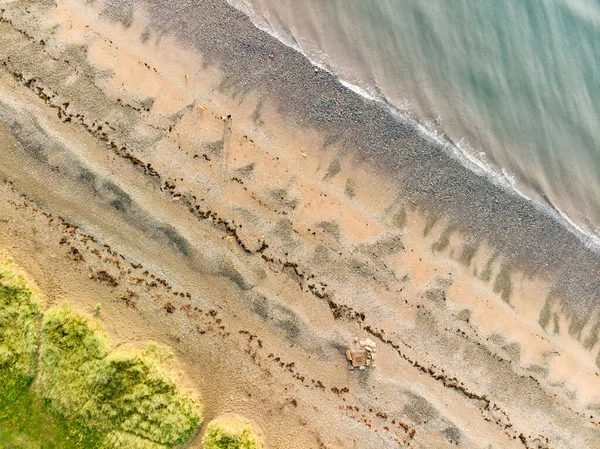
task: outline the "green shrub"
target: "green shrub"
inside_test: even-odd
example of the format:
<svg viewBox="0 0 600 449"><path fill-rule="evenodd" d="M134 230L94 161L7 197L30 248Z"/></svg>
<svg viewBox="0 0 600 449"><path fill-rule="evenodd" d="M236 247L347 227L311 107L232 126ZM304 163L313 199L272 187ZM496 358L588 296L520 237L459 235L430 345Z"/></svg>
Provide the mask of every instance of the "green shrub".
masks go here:
<svg viewBox="0 0 600 449"><path fill-rule="evenodd" d="M66 305L47 311L43 319L40 352L38 380L36 386L43 397L48 400L52 408L67 418L86 422L96 414L98 405L94 398L94 383L101 374L104 361L111 349L109 340L98 325L81 315L75 313ZM102 430L109 430L100 425L95 425Z"/></svg>
<svg viewBox="0 0 600 449"><path fill-rule="evenodd" d="M203 449L263 449L264 445L260 429L251 420L235 414L228 414L216 418L208 424L203 437Z"/></svg>
<svg viewBox="0 0 600 449"><path fill-rule="evenodd" d="M41 396L31 387L22 387L9 392L9 399L5 396L0 398L0 448L45 449L57 448L64 449L87 449L98 448L105 435L66 419L53 412L45 403Z"/></svg>
<svg viewBox="0 0 600 449"><path fill-rule="evenodd" d="M35 364L38 341L39 337L36 324L38 319L41 315L42 303L34 286L27 281L9 258L0 263L0 392L19 385L26 386L31 383L35 375Z"/></svg>
<svg viewBox="0 0 600 449"><path fill-rule="evenodd" d="M197 403L188 396L180 392L175 382L164 373L157 359L139 352L129 351L115 351L107 357L103 373L95 385L98 399L103 406L99 413L107 417L113 422L119 422L121 430L158 443L170 446L182 444L196 432L202 417Z"/></svg>
<svg viewBox="0 0 600 449"><path fill-rule="evenodd" d="M18 267L8 258L0 262L0 447L21 448L48 448L59 447L63 449L88 448L97 447L103 436L91 431L52 413L41 398L30 386L36 371L36 357L39 341L38 325L42 314L42 302L35 286L27 280Z"/></svg>
<svg viewBox="0 0 600 449"><path fill-rule="evenodd" d="M140 449L166 449L166 446L161 445L139 437L128 433L115 431L110 433L104 441L103 444L103 449L133 449L131 448Z"/></svg>
<svg viewBox="0 0 600 449"><path fill-rule="evenodd" d="M42 303L34 286L28 282L11 260L0 261L0 446L17 447L106 448L167 449L180 446L193 436L202 420L201 409L196 399L180 390L176 380L163 370L162 364L167 357L163 348L150 344L144 351L128 350L112 350L110 339L94 319L75 312L67 305L49 310L43 315L41 337L38 331L38 325L42 316Z"/></svg>
<svg viewBox="0 0 600 449"><path fill-rule="evenodd" d="M48 400L51 407L63 415L111 435L113 447L126 447L128 443L121 442L136 439L160 445L147 447L173 447L184 443L195 433L202 419L199 404L190 396L180 391L175 381L160 367L160 360L149 351L144 352L129 350L112 351L109 339L92 318L74 312L66 305L47 311L43 321L40 354L39 378L36 384L44 398Z"/></svg>

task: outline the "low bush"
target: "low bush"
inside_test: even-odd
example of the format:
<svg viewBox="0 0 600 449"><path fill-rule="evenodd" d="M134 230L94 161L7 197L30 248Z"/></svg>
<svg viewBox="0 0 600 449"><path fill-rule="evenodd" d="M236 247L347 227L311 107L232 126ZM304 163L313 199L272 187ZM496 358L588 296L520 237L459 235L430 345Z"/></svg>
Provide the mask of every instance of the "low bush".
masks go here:
<svg viewBox="0 0 600 449"><path fill-rule="evenodd" d="M261 430L250 420L237 414L227 414L213 419L207 426L202 440L204 449L264 449L264 444Z"/></svg>
<svg viewBox="0 0 600 449"><path fill-rule="evenodd" d="M114 431L107 436L103 443L103 449L109 449L167 449L167 447L125 432Z"/></svg>
<svg viewBox="0 0 600 449"><path fill-rule="evenodd" d="M0 447L23 448L59 447L63 449L90 448L98 446L103 436L91 430L80 426L53 413L46 405L42 398L30 386L36 374L36 357L39 341L38 323L42 315L42 301L33 283L29 282L16 265L9 259L2 259L0 263Z"/></svg>
<svg viewBox="0 0 600 449"><path fill-rule="evenodd" d="M30 385L35 375L35 363L38 340L37 322L41 314L42 304L36 290L20 272L10 259L6 259L0 263L0 390L11 388L16 385Z"/></svg>
<svg viewBox="0 0 600 449"><path fill-rule="evenodd" d="M43 321L40 352L39 378L36 384L40 392L54 410L65 416L112 435L113 447L126 447L128 439L145 440L149 447L154 447L150 443L172 447L180 446L195 433L202 419L200 406L196 400L179 389L177 382L160 367L160 360L149 351L120 350L112 351L109 339L93 319L73 311L68 305L47 311Z"/></svg>
<svg viewBox="0 0 600 449"><path fill-rule="evenodd" d="M53 412L45 403L42 397L32 388L26 386L19 388L12 388L7 396L0 396L0 448L27 449L53 448L68 449L86 449L99 448L105 435L101 433L80 425Z"/></svg>
<svg viewBox="0 0 600 449"><path fill-rule="evenodd" d="M92 318L74 311L66 304L43 313L43 305L37 290L8 258L0 263L0 447L28 447L167 449L181 446L193 436L202 420L201 408L197 399L180 389L177 380L164 370L165 350L155 345L150 345L144 350L113 350L111 342L99 323ZM38 329L41 318L41 335Z"/></svg>
<svg viewBox="0 0 600 449"><path fill-rule="evenodd" d="M47 311L43 319L38 378L36 387L43 397L48 400L51 407L65 417L86 422L95 417L98 405L94 399L93 385L102 374L102 368L111 349L109 339L99 326L82 315L73 312L69 306L63 305ZM101 425L95 425L103 430L107 430Z"/></svg>

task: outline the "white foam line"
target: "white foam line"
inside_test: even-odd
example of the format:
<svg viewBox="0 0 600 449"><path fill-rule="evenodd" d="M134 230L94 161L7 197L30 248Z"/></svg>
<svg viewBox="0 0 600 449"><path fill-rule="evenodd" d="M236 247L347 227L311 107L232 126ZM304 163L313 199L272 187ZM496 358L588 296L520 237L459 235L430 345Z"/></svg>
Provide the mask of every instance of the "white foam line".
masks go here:
<svg viewBox="0 0 600 449"><path fill-rule="evenodd" d="M567 214L554 208L536 201L517 188L513 177L503 170L502 174L498 173L482 161L472 156L458 145L450 141L440 133L430 130L422 123L403 112L389 102L382 94L372 95L363 88L342 79L330 68L323 63L315 61L305 54L299 46L278 35L261 15L257 14L245 0L226 0L230 5L244 13L257 28L277 39L285 45L303 55L315 66L333 75L345 87L370 101L376 102L384 105L394 118L401 122L413 126L432 142L441 145L445 153L457 160L466 168L479 176L483 176L495 185L500 187L509 193L515 194L534 206L538 210L550 216L563 226L574 235L588 248L596 252L600 252L600 237L570 219Z"/></svg>

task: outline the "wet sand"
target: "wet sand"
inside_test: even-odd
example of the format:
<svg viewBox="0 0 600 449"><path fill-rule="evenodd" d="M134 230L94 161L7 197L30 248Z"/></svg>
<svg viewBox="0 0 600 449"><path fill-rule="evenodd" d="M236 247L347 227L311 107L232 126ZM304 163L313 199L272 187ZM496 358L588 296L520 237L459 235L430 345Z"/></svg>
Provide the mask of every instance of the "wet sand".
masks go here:
<svg viewBox="0 0 600 449"><path fill-rule="evenodd" d="M207 421L220 413L237 412L253 418L263 429L271 447L378 448L382 447L549 448L596 448L600 439L598 256L537 209L470 172L407 124L399 123L382 108L345 89L330 75L314 69L306 59L254 28L244 16L220 2L197 2L95 2L6 2L0 24L0 176L0 246L30 273L53 303L67 300L88 311L101 301L102 317L113 337L125 343L153 339L174 346L186 379L205 399ZM343 352L354 336L374 338L378 345L377 369L350 372Z"/></svg>

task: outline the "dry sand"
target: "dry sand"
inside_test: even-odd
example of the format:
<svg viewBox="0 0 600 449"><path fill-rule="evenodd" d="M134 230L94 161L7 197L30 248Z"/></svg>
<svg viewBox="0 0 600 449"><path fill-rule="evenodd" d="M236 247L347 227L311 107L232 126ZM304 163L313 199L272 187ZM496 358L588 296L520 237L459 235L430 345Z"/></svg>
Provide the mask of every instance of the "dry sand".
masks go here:
<svg viewBox="0 0 600 449"><path fill-rule="evenodd" d="M185 381L205 398L207 420L231 411L253 418L263 429L271 448L600 448L600 393L599 356L600 308L587 303L584 321L565 305L567 297L553 282L553 264L532 265L535 257L510 257L512 247L480 238L450 212L442 214L410 192L404 178L390 176L341 137L333 138L318 119L300 124L294 114L282 114L281 97L265 95L249 81L246 85L214 61L215 56L195 48L176 30L164 30L153 15L157 7L139 2L89 2L66 0L57 3L30 1L0 3L0 246L30 273L52 304L67 301L87 311L102 303L100 316L114 339L123 344L153 340L173 346ZM378 345L377 369L350 371L343 352L354 336L374 338ZM221 2L198 2L195 6L182 2L173 6L183 18L187 9L204 8L206 15L189 34L208 33ZM284 53L265 53L265 68ZM289 96L290 105L303 105L303 98ZM551 237L540 224L538 239ZM587 298L572 290L573 297L584 304ZM247 51L257 53L249 39ZM197 437L189 447L201 447Z"/></svg>

